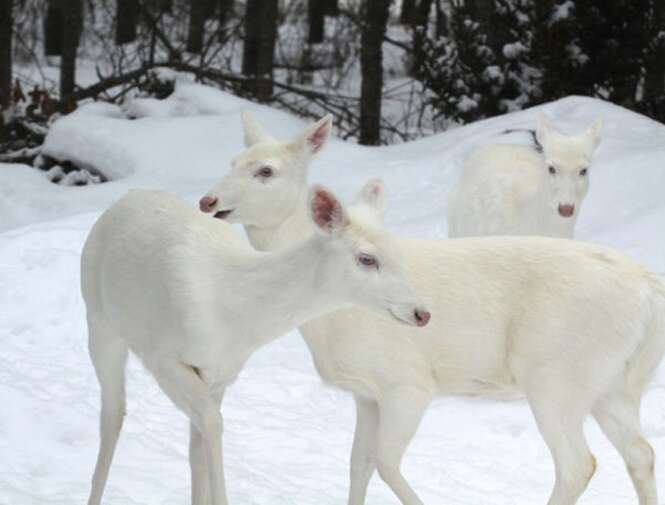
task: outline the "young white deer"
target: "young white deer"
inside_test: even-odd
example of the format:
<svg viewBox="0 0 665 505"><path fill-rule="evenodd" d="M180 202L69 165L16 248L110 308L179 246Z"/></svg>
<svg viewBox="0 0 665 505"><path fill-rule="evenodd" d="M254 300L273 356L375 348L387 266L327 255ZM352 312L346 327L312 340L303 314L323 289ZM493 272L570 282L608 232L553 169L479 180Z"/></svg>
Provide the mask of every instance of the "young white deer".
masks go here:
<svg viewBox="0 0 665 505"><path fill-rule="evenodd" d="M642 505L657 505L653 450L640 431L639 409L641 396L665 349L665 288L651 273L620 254L595 245L541 237L490 237L449 240L398 240L411 278L435 315L428 327L419 333L357 309L340 310L299 327L311 351L318 371L325 381L353 393L357 408L357 424L351 457L349 505L364 504L368 482L375 469L405 505L418 505L422 503L400 472L401 459L431 399L438 394L513 394L520 391L526 396L556 465L556 482L548 505L574 505L594 471L595 463L584 438L583 422L591 413L625 460ZM330 118L320 121L294 142L278 142L267 135L250 117L244 117L249 148L234 161L232 171L202 199L201 208L229 221L245 223L251 242L259 249L281 247L313 233L306 219L306 171L310 155L302 155L298 147L306 137L321 150L330 129ZM383 191L379 181L371 181L360 195L363 212L377 222L382 221Z"/></svg>
<svg viewBox="0 0 665 505"><path fill-rule="evenodd" d="M601 119L597 120L581 134L572 136L565 135L556 130L545 115L541 113L534 134L535 148L521 145L499 144L481 147L472 152L466 161L457 187L450 193L448 207L449 237L461 237L491 235L537 235L572 238L580 208L589 188L589 173L592 157L600 141Z"/></svg>
<svg viewBox="0 0 665 505"><path fill-rule="evenodd" d="M306 203L317 233L295 247L279 253L261 253L253 249L225 223L213 221L174 196L160 192L131 191L98 219L85 244L81 264L82 293L86 304L89 335L89 350L101 387L101 443L88 504L99 505L125 413L125 366L129 349L137 355L175 405L190 418L190 455L193 505L226 505L221 446L222 421L220 407L226 386L232 383L253 351L309 319L354 303L391 315L392 319L419 327L428 323L429 315L406 281L392 239L379 225L346 212L331 193L320 187L314 189Z"/></svg>

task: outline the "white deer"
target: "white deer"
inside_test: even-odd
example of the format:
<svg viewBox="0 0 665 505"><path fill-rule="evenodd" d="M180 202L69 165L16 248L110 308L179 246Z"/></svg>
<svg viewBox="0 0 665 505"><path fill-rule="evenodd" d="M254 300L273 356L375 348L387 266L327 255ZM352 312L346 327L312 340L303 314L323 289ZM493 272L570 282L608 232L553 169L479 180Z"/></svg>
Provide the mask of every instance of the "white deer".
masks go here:
<svg viewBox="0 0 665 505"><path fill-rule="evenodd" d="M642 505L657 505L653 450L641 433L639 416L640 398L665 349L665 287L644 268L616 252L595 245L542 237L488 237L450 240L398 240L410 276L435 316L426 329L417 332L357 309L340 310L299 327L311 351L317 370L325 381L353 393L357 408L357 422L351 458L349 505L364 504L368 482L375 469L404 505L418 505L422 503L399 470L402 458L432 397L442 394L525 394L555 463L557 477L548 505L573 505L584 490L596 466L585 440L582 423L591 413L624 458ZM310 154L301 152L304 137L322 149L331 126L329 117L322 120L293 142L273 140L249 116L244 117L248 149L235 160L231 172L202 199L202 208L220 218L246 225L250 240L259 249L278 248L308 237L313 230L306 220L306 172ZM381 182L371 181L359 196L365 213L379 223L382 219L383 193Z"/></svg>
<svg viewBox="0 0 665 505"><path fill-rule="evenodd" d="M220 407L226 387L231 384L253 351L309 319L355 303L391 315L393 319L416 326L426 325L430 316L405 280L393 241L381 227L353 211L346 212L334 196L324 188L314 188L307 203L317 233L295 247L276 253L258 253L227 224L209 219L175 196L160 192L131 191L98 219L87 239L81 261L81 286L87 310L90 354L101 386L101 442L88 505L99 505L125 413L125 366L129 349L139 357L171 400L189 417L193 505L226 505L221 446L222 422Z"/></svg>
<svg viewBox="0 0 665 505"><path fill-rule="evenodd" d="M508 144L498 144L481 147L472 152L465 162L462 175L456 188L450 192L448 210L449 237L461 237L491 235L537 235L572 238L581 206L589 187L589 173L592 157L600 141L601 119L597 120L581 134L572 136L565 135L556 130L546 116L540 113L534 136L536 147Z"/></svg>

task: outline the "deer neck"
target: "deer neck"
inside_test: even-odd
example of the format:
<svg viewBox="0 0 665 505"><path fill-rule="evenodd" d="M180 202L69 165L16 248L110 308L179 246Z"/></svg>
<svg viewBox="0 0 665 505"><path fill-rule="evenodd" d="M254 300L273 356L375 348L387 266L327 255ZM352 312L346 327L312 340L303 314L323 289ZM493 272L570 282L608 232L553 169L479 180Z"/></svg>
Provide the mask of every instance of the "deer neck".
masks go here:
<svg viewBox="0 0 665 505"><path fill-rule="evenodd" d="M246 328L254 328L255 333L267 342L314 318L347 305L340 298L336 293L334 276L324 275L327 266L333 262L332 251L324 242L329 239L315 234L300 244L276 252L262 254L243 270L239 277L244 300L252 300L253 307L245 307L241 312L248 320L242 323Z"/></svg>
<svg viewBox="0 0 665 505"><path fill-rule="evenodd" d="M254 226L245 226L246 233L251 244L254 248L260 251L272 251L284 249L290 247L294 244L301 243L313 235L314 229L311 219L308 212L307 192L298 200L293 212L283 221L279 225L268 228L262 228Z"/></svg>

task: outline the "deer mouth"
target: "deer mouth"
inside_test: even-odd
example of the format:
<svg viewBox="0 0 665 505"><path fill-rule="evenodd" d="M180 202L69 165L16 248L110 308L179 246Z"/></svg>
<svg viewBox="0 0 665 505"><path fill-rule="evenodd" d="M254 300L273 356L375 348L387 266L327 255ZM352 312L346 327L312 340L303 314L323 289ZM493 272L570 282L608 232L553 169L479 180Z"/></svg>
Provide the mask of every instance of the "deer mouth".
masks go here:
<svg viewBox="0 0 665 505"><path fill-rule="evenodd" d="M398 311L389 308L388 312L395 320L405 325L422 327L427 325L430 319L430 314L427 310L417 309L411 311L407 314L402 314Z"/></svg>
<svg viewBox="0 0 665 505"><path fill-rule="evenodd" d="M220 219L224 220L225 219L232 213L234 209L226 209L228 210L223 210L219 211L214 214L214 218Z"/></svg>

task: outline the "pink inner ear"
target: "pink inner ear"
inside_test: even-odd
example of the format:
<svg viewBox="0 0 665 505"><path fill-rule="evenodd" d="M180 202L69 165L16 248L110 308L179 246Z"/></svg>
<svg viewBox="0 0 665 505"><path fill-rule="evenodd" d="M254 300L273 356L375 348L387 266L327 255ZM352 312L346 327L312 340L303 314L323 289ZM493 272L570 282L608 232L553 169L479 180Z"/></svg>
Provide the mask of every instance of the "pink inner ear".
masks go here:
<svg viewBox="0 0 665 505"><path fill-rule="evenodd" d="M309 135L308 139L313 148L313 152L316 152L321 149L327 137L328 127L328 122L324 122L313 132Z"/></svg>
<svg viewBox="0 0 665 505"><path fill-rule="evenodd" d="M329 193L325 191L317 191L312 202L312 214L314 222L321 228L327 228L331 227L334 221L339 218L339 214L341 213L341 207L338 201Z"/></svg>
<svg viewBox="0 0 665 505"><path fill-rule="evenodd" d="M378 199L379 196L381 191L381 188L379 183L374 183L369 185L368 189L368 193L367 193L369 198L374 201L374 200Z"/></svg>

